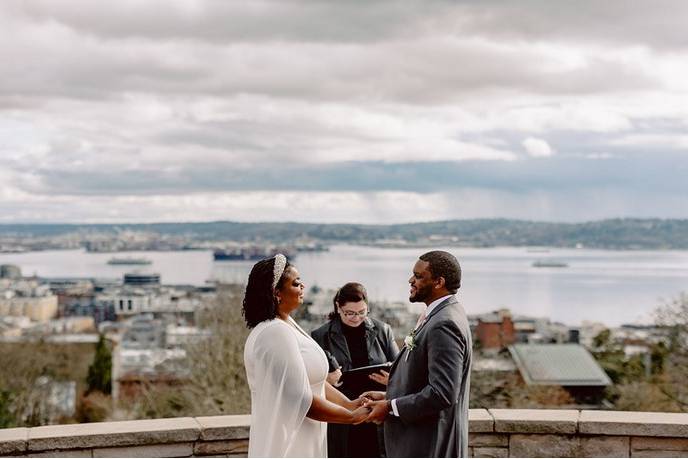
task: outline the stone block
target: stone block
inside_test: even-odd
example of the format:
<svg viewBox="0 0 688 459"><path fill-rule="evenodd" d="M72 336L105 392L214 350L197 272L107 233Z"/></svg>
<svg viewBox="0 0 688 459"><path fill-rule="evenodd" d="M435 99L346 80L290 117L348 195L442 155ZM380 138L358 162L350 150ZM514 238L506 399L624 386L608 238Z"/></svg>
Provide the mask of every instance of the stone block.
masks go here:
<svg viewBox="0 0 688 459"><path fill-rule="evenodd" d="M11 428L7 429L0 429L0 455L19 455L26 451L27 447L28 432L28 428Z"/></svg>
<svg viewBox="0 0 688 459"><path fill-rule="evenodd" d="M468 447L467 450L467 456L470 457L474 457L473 450L473 448L472 447Z"/></svg>
<svg viewBox="0 0 688 459"><path fill-rule="evenodd" d="M230 415L226 416L219 416L197 417L195 419L201 427L201 431L200 440L218 440L241 439L245 439L249 438L250 419L250 415Z"/></svg>
<svg viewBox="0 0 688 459"><path fill-rule="evenodd" d="M510 436L509 449L511 457L577 457L579 452L579 438L571 435L535 434L513 434Z"/></svg>
<svg viewBox="0 0 688 459"><path fill-rule="evenodd" d="M190 457L193 453L193 443L190 442L186 443L179 443L152 445L106 448L97 448L93 450L93 458L120 458L124 457L139 458L170 457L168 458L179 457Z"/></svg>
<svg viewBox="0 0 688 459"><path fill-rule="evenodd" d="M36 427L29 429L28 438L28 451L43 451L63 449L102 448L124 446L129 446L189 442L196 441L200 436L200 425L192 418L173 418L165 419L94 423Z"/></svg>
<svg viewBox="0 0 688 459"><path fill-rule="evenodd" d="M577 427L579 411L575 410L550 410L528 409L491 409L490 412L494 419L495 425L495 432L522 433L540 433L573 434L577 432Z"/></svg>
<svg viewBox="0 0 688 459"><path fill-rule="evenodd" d="M32 457L37 458L41 457L48 458L92 458L92 449L76 449L74 450L55 450L39 452L38 453L34 452L28 453L28 457Z"/></svg>
<svg viewBox="0 0 688 459"><path fill-rule="evenodd" d="M248 453L248 440L230 440L228 441L197 442L194 446L194 455L203 456L221 454L244 454Z"/></svg>
<svg viewBox="0 0 688 459"><path fill-rule="evenodd" d="M469 432L494 432L494 422L493 418L490 414L487 409L469 409Z"/></svg>
<svg viewBox="0 0 688 459"><path fill-rule="evenodd" d="M684 458L688 457L685 452L679 451L653 450L642 450L638 451L631 451L631 457L650 458L659 458L657 457L666 458Z"/></svg>
<svg viewBox="0 0 688 459"><path fill-rule="evenodd" d="M474 457L479 458L504 458L509 457L509 448L487 447L477 447L473 449L474 453Z"/></svg>
<svg viewBox="0 0 688 459"><path fill-rule="evenodd" d="M469 446L474 447L508 447L509 440L508 435L504 434L473 433L469 433Z"/></svg>
<svg viewBox="0 0 688 459"><path fill-rule="evenodd" d="M634 450L654 450L677 451L683 451L688 452L688 439L682 438L668 438L646 437L633 437L631 440L631 448Z"/></svg>
<svg viewBox="0 0 688 459"><path fill-rule="evenodd" d="M677 437L688 438L688 413L627 412L615 411L602 411L582 410L579 422L579 432L587 434L614 435L670 437Z"/></svg>
<svg viewBox="0 0 688 459"><path fill-rule="evenodd" d="M580 457L629 457L630 453L630 438L619 436L582 436L580 439Z"/></svg>

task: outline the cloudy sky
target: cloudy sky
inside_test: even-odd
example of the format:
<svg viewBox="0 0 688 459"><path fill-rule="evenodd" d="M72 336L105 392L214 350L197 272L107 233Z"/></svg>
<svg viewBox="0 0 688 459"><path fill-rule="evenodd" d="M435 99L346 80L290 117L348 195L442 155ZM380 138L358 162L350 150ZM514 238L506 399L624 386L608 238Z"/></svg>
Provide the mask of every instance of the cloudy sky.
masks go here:
<svg viewBox="0 0 688 459"><path fill-rule="evenodd" d="M131 222L228 220L386 223L463 218L498 217L560 221L582 221L613 217L688 217L688 2L554 1L483 2L323 1L118 0L114 2L34 0L2 0L0 12L0 222Z"/></svg>

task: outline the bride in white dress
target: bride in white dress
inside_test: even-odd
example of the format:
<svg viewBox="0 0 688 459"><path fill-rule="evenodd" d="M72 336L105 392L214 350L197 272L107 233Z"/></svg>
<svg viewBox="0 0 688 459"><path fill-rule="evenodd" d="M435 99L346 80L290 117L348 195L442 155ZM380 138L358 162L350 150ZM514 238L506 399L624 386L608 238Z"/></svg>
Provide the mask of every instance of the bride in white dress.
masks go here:
<svg viewBox="0 0 688 459"><path fill-rule="evenodd" d="M247 339L244 351L245 366L251 394L251 423L249 443L249 457L327 457L326 422L354 424L364 421L369 410L362 406L363 399L350 400L326 381L328 366L325 354L317 343L288 315L303 302L304 286L295 267L289 264L283 254L256 263L250 273L243 305L244 319L252 330Z"/></svg>

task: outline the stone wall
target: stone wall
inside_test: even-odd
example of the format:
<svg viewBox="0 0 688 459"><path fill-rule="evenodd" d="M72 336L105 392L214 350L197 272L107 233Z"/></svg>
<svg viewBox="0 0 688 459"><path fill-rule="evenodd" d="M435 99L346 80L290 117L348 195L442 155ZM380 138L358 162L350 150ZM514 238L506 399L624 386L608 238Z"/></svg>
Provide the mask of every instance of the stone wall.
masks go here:
<svg viewBox="0 0 688 459"><path fill-rule="evenodd" d="M560 410L489 410L477 409L470 412L469 454L478 457L688 457L688 414L632 412ZM0 455L39 457L195 457L201 456L245 457L248 449L249 415L147 420L51 426L0 430Z"/></svg>

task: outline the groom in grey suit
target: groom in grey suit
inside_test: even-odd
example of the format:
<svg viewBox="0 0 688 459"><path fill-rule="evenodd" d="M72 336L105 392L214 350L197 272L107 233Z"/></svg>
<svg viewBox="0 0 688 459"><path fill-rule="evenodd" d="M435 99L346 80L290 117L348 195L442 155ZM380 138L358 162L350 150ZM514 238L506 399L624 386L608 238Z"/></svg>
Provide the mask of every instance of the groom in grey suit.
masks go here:
<svg viewBox="0 0 688 459"><path fill-rule="evenodd" d="M404 347L391 368L387 392L368 392L363 394L373 400L367 404L371 410L367 422L384 423L384 440L388 457L467 457L468 435L468 403L472 349L471 335L465 312L454 295L460 287L461 271L458 261L450 253L442 251L432 251L422 255L414 266L413 275L410 279L410 302L425 302L426 308L413 332L406 338Z"/></svg>

